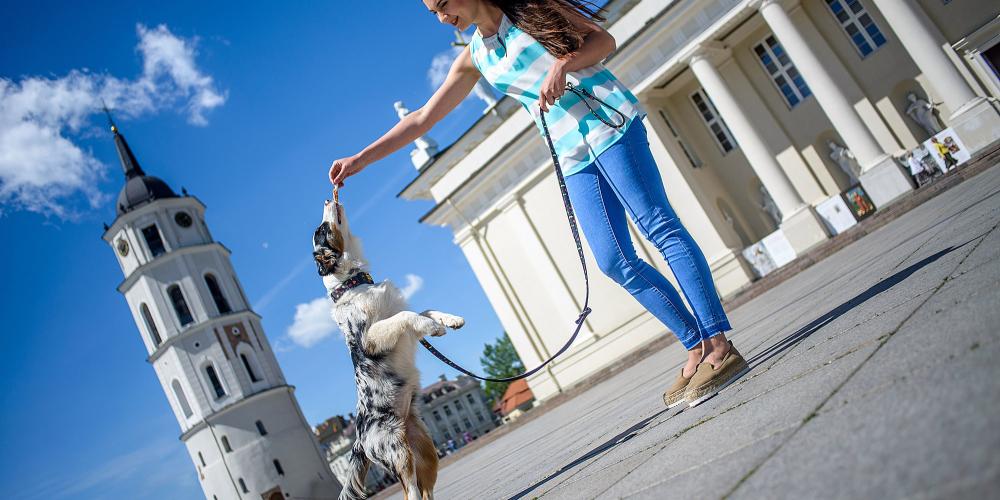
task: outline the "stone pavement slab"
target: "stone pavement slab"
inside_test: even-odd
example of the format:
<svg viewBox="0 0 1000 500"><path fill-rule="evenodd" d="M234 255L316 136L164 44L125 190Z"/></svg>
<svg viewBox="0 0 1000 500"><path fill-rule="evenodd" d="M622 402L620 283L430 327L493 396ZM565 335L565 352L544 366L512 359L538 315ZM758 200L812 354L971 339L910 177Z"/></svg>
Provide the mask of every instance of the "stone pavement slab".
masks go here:
<svg viewBox="0 0 1000 500"><path fill-rule="evenodd" d="M738 382L697 408L666 410L659 397L686 358L681 346L674 343L451 463L440 471L436 494L437 499L562 498L969 498L995 495L1000 481L1000 322L1000 170L996 166L926 202L729 312L735 330L730 337L751 363L752 370ZM401 499L399 492L382 496Z"/></svg>

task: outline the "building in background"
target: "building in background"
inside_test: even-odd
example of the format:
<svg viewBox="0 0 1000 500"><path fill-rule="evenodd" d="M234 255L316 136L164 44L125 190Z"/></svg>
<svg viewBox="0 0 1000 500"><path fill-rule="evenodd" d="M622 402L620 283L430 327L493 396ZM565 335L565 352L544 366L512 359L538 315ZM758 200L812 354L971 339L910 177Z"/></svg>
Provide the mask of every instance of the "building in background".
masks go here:
<svg viewBox="0 0 1000 500"><path fill-rule="evenodd" d="M439 451L452 451L491 431L498 425L488 404L479 382L472 377L461 375L456 380L449 380L442 374L438 381L422 389L421 407L421 416L427 426L435 445Z"/></svg>
<svg viewBox="0 0 1000 500"><path fill-rule="evenodd" d="M1000 95L1000 2L977 0L609 0L606 28L617 40L617 49L604 63L641 100L651 148L673 208L707 256L720 296L730 297L769 270L788 262L837 233L829 209L845 215L848 201L882 209L914 188L910 178L893 159L918 149L931 138L925 125L940 122L972 156L1000 140L1000 119L995 102ZM504 97L451 145L442 150L399 195L406 199L432 200L436 204L420 221L450 228L525 365L535 367L563 345L582 306L584 285L547 147L518 101ZM591 297L596 313L588 317L573 348L527 380L532 392L543 402L669 331L611 279L591 279ZM633 231L637 254L672 280L673 276L656 248ZM598 269L587 249L588 268Z"/></svg>
<svg viewBox="0 0 1000 500"><path fill-rule="evenodd" d="M508 423L517 419L534 406L535 399L525 379L519 379L509 384L500 400L496 402L493 408L494 413L499 416L504 423Z"/></svg>
<svg viewBox="0 0 1000 500"><path fill-rule="evenodd" d="M204 219L205 205L185 192L179 197L164 181L144 173L124 137L112 123L113 136L127 181L116 203L117 216L113 224L105 229L103 238L112 248L126 278L116 288L123 294L137 326L151 364L181 428L180 440L186 445L206 498L214 500L245 499L282 500L286 498L335 498L342 489L329 468L295 398L294 387L287 384L260 323L260 317L251 310L231 264L227 247L213 240Z"/></svg>

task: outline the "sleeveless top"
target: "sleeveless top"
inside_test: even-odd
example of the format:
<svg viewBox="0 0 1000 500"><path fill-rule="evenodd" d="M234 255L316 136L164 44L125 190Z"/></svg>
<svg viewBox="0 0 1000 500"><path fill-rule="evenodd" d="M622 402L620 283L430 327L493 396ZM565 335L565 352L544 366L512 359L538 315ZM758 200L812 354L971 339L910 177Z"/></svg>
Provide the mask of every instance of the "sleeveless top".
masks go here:
<svg viewBox="0 0 1000 500"><path fill-rule="evenodd" d="M550 107L545 117L564 175L570 175L583 169L622 136L634 119L646 115L638 100L603 64L598 63L580 70L568 73L566 81L584 89L622 113L627 119L627 125L619 130L607 126L594 116L577 94L567 91ZM540 132L542 128L538 100L540 87L556 58L536 40L513 24L507 16L503 14L498 33L484 38L477 29L469 45L472 61L488 82L503 93L519 101L532 117ZM622 118L596 101L589 104L611 123L618 123Z"/></svg>

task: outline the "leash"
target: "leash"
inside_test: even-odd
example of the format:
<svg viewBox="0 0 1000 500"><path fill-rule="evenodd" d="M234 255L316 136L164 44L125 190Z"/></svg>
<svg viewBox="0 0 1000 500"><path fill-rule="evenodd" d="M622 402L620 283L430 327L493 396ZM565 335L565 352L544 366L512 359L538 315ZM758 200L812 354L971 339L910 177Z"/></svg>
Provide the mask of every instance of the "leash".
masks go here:
<svg viewBox="0 0 1000 500"><path fill-rule="evenodd" d="M545 113L539 110L544 135L551 154L566 214L574 240L585 279L585 299L583 308L575 321L577 325L569 339L559 350L540 365L521 374L512 377L500 378L484 377L473 373L457 364L438 351L424 338L420 338L420 343L432 354L447 365L464 374L484 381L501 382L509 382L525 378L537 372L564 352L573 344L586 318L592 311L589 305L589 280L588 273L575 215L571 203L565 183L564 177L545 118ZM572 92L580 97L591 113L607 126L619 130L625 126L627 119L623 113L594 96L585 89L577 87L568 82L565 89ZM616 124L601 116L595 108L588 102L588 98L613 111L621 118L621 123Z"/></svg>

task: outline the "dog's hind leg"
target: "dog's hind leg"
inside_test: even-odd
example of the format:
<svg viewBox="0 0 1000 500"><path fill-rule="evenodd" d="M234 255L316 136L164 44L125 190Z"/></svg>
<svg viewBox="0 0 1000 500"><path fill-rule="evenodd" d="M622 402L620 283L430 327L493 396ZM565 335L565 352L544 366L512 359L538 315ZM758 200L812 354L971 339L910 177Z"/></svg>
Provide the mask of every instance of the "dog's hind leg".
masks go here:
<svg viewBox="0 0 1000 500"><path fill-rule="evenodd" d="M406 438L413 456L418 486L421 500L433 500L433 492L437 477L438 458L434 444L417 412L411 412L408 416L405 424Z"/></svg>
<svg viewBox="0 0 1000 500"><path fill-rule="evenodd" d="M370 464L370 461L360 444L360 440L355 442L349 461L349 476L348 483L344 485L340 496L340 500L362 500L367 498L367 490L365 486L365 481Z"/></svg>

